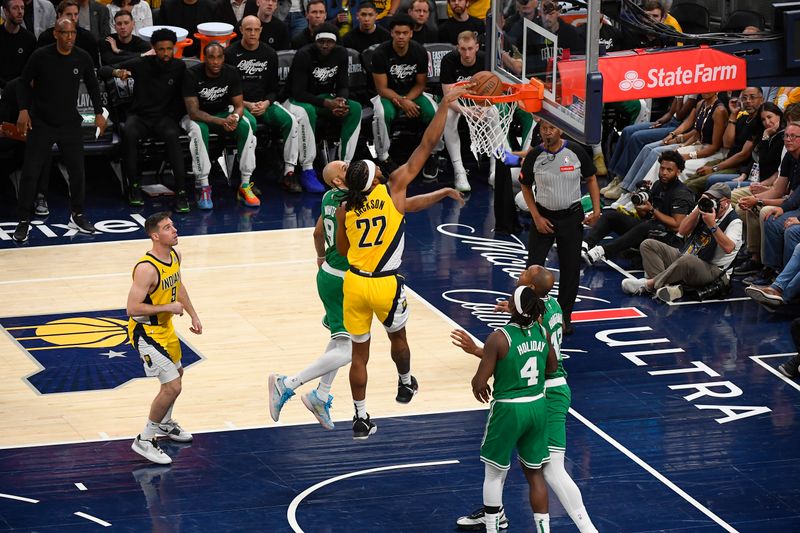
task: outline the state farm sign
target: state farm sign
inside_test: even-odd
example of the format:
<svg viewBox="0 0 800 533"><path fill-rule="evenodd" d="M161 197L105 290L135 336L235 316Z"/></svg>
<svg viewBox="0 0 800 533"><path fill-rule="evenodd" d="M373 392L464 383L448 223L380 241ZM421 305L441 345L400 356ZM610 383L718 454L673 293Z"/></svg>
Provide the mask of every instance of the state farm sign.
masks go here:
<svg viewBox="0 0 800 533"><path fill-rule="evenodd" d="M604 56L599 59L598 68L603 76L603 102L612 102L643 98L652 98L743 89L746 85L746 62L741 58L703 46L697 48L660 52L647 52L639 50ZM569 100L570 95L581 97L585 90L585 62L581 60L558 62L559 76L561 80L562 96Z"/></svg>

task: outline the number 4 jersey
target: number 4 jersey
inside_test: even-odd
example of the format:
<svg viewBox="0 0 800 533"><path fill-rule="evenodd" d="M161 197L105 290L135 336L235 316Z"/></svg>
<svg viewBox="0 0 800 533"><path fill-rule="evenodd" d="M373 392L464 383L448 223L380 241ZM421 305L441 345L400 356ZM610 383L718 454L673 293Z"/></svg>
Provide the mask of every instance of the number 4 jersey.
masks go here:
<svg viewBox="0 0 800 533"><path fill-rule="evenodd" d="M549 349L549 345L544 328L537 321L528 328L523 328L511 322L499 330L506 336L509 344L509 349L506 357L497 361L494 376L494 391L493 396L496 400L538 396L544 392L544 372Z"/></svg>
<svg viewBox="0 0 800 533"><path fill-rule="evenodd" d="M369 194L364 205L357 209L348 210L346 214L345 227L350 242L350 246L347 258L350 266L363 272L376 273L396 271L401 265L404 242L404 215L398 211L393 202L386 185L378 184Z"/></svg>

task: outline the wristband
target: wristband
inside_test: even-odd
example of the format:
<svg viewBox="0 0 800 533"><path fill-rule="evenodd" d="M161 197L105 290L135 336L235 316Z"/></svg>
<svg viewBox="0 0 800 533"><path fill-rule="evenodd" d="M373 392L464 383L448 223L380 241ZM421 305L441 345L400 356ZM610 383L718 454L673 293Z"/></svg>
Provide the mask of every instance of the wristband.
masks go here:
<svg viewBox="0 0 800 533"><path fill-rule="evenodd" d="M718 226L716 225L710 228L710 233L712 234L718 231Z"/></svg>
<svg viewBox="0 0 800 533"><path fill-rule="evenodd" d="M731 124L735 125L736 124L736 120L728 120L728 123Z"/></svg>

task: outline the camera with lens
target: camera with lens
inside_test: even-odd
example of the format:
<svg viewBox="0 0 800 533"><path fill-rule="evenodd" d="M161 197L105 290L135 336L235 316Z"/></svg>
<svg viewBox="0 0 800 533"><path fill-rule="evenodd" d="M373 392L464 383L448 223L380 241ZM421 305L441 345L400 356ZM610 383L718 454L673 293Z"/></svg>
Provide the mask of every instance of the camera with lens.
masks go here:
<svg viewBox="0 0 800 533"><path fill-rule="evenodd" d="M650 201L652 197L650 187L647 182L642 182L637 185L637 189L632 193L631 197L631 201L634 206L642 205Z"/></svg>
<svg viewBox="0 0 800 533"><path fill-rule="evenodd" d="M700 211L704 213L713 213L717 210L719 206L719 202L715 199L707 196L702 196L698 202L697 206Z"/></svg>

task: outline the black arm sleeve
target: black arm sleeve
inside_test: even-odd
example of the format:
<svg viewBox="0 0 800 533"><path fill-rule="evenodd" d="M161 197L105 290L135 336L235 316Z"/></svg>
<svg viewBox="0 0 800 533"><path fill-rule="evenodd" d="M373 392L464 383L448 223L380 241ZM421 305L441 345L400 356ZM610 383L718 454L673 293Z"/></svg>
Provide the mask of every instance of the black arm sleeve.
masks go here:
<svg viewBox="0 0 800 533"><path fill-rule="evenodd" d="M583 178L595 175L597 171L592 158L588 154L582 147L568 140L569 147L578 157L581 164L581 174Z"/></svg>
<svg viewBox="0 0 800 533"><path fill-rule="evenodd" d="M520 178L520 183L530 187L534 184L534 165L536 160L543 150L540 145L531 149L525 157L522 163Z"/></svg>

